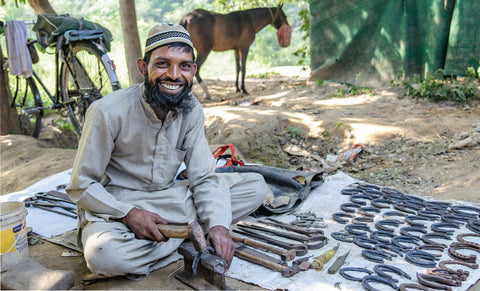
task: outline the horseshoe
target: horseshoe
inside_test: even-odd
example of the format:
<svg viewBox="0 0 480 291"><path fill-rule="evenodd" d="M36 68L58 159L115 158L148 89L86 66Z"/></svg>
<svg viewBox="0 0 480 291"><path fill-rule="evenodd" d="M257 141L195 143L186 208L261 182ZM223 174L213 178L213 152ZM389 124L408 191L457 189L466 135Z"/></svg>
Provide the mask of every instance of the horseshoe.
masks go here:
<svg viewBox="0 0 480 291"><path fill-rule="evenodd" d="M459 249L466 249L473 250L479 252L480 252L479 248L475 247L475 244L473 244L465 242L456 242L451 244L448 250L449 255L453 258L471 263L476 263L476 260L477 256L475 255L467 255L461 254L456 251Z"/></svg>

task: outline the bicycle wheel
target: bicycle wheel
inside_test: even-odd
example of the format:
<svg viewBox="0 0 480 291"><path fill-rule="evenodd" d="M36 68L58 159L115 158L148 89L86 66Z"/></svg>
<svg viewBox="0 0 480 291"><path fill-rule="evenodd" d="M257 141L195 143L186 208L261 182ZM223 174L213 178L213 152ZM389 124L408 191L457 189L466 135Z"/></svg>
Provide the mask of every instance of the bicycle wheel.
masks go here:
<svg viewBox="0 0 480 291"><path fill-rule="evenodd" d="M42 108L43 104L37 87L33 77L25 78L17 77L14 88L10 87L13 100L11 106L16 108L18 113L20 132L20 134L34 136L32 137L38 138L42 127L42 119L44 115Z"/></svg>
<svg viewBox="0 0 480 291"><path fill-rule="evenodd" d="M74 43L65 50L65 59L61 66L60 75L60 88L62 101L68 110L68 114L71 122L76 132L81 135L82 129L85 119L85 114L87 109L94 101L99 99L111 92L120 88L113 64L105 52L97 47L93 42L84 41Z"/></svg>

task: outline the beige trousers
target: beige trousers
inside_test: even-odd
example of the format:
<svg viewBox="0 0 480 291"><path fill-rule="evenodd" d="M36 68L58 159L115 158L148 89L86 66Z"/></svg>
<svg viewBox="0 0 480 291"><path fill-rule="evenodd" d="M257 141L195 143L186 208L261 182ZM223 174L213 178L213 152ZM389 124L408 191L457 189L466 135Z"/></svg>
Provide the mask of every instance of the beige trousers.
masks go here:
<svg viewBox="0 0 480 291"><path fill-rule="evenodd" d="M136 239L134 233L123 223L116 221L94 221L86 224L82 231L81 236L87 266L95 276L114 276L132 274L146 275L155 270L164 266L173 261L177 260L179 256L176 250L183 241L182 239L170 239L166 242L160 243L144 239ZM230 186L233 223L237 222L257 209L272 192L265 182L262 176L256 173L241 173L240 179L223 179ZM186 183L184 192L191 194ZM226 177L231 174L220 174ZM191 220L187 216L184 221Z"/></svg>

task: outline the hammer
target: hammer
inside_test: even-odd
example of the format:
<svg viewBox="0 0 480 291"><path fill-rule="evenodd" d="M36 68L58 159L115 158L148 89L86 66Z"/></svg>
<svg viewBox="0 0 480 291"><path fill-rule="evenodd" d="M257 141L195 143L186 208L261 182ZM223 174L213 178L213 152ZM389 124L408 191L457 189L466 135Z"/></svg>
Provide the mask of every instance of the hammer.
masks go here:
<svg viewBox="0 0 480 291"><path fill-rule="evenodd" d="M286 250L282 249L263 243L248 239L249 238L244 238L233 235L231 235L232 239L236 242L240 242L246 245L256 248L260 248L271 252L276 254L280 256L283 261L290 261L294 259L296 255L296 251L294 249Z"/></svg>
<svg viewBox="0 0 480 291"><path fill-rule="evenodd" d="M280 272L282 276L286 277L290 277L300 272L299 266L295 265L291 265L291 266L279 264L269 260L263 258L258 255L254 255L257 251L247 248L249 247L244 247L240 246L235 249L235 256L255 264L265 267L274 271Z"/></svg>
<svg viewBox="0 0 480 291"><path fill-rule="evenodd" d="M172 224L156 224L159 230L165 237L172 238L190 239L194 246L196 251L200 253L207 251L207 243L205 237L204 232L202 228L196 220L192 219L186 225Z"/></svg>

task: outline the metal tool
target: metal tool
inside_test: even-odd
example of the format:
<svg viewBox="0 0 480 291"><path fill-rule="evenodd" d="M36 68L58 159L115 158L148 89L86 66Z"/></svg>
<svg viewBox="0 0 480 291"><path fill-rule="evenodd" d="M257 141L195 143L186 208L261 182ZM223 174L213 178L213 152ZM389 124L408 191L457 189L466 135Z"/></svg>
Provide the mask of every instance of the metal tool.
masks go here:
<svg viewBox="0 0 480 291"><path fill-rule="evenodd" d="M258 230L266 232L282 237L305 243L309 249L317 249L323 247L327 239L325 236L321 235L312 236L308 236L280 231L281 230L269 228L253 224L237 223L237 226L241 229L246 229L244 228ZM316 243L310 244L313 242L317 242L320 241L320 243Z"/></svg>
<svg viewBox="0 0 480 291"><path fill-rule="evenodd" d="M312 269L316 269L317 271L321 271L326 263L334 256L339 247L339 244L338 244L331 250L326 252L315 258L311 265L311 266Z"/></svg>
<svg viewBox="0 0 480 291"><path fill-rule="evenodd" d="M76 211L76 206L69 204L68 205L61 203L60 202L56 200L52 200L40 199L36 196L31 197L27 198L23 201L26 203L48 207L59 207L64 209L65 210L75 213Z"/></svg>
<svg viewBox="0 0 480 291"><path fill-rule="evenodd" d="M297 265L300 269L301 271L305 271L309 269L310 269L311 264L309 261L309 259L314 255L310 255L310 256L305 257L297 259L297 260L292 261L292 265Z"/></svg>
<svg viewBox="0 0 480 291"><path fill-rule="evenodd" d="M315 213L311 212L307 212L303 213L298 213L294 214L296 218L292 223L293 224L298 226L307 227L323 227L323 228L327 226L326 223L323 223L323 218L321 217L317 217Z"/></svg>
<svg viewBox="0 0 480 291"><path fill-rule="evenodd" d="M69 212L65 212L60 210L54 209L56 208L47 207L36 205L35 206L35 207L40 209L52 212L66 216L76 219L77 217L77 215ZM25 204L27 207L31 205L32 204L25 203Z"/></svg>
<svg viewBox="0 0 480 291"><path fill-rule="evenodd" d="M228 289L225 283L225 273L228 268L228 263L224 259L214 255L212 250L207 244L203 230L196 220L190 220L187 225L163 224L157 224L159 231L165 236L171 238L177 238L190 239L190 243L185 243L180 246L178 250L180 254L184 256L184 271L174 276L180 281L195 289Z"/></svg>
<svg viewBox="0 0 480 291"><path fill-rule="evenodd" d="M236 247L236 251L240 251L256 257L260 260L262 261L266 261L274 263L280 265L285 266L289 265L284 261L272 256L249 247L240 243L236 242L235 245Z"/></svg>
<svg viewBox="0 0 480 291"><path fill-rule="evenodd" d="M328 270L328 274L335 274L345 263L345 261L350 252L349 250L347 253L337 258L334 262L329 268Z"/></svg>
<svg viewBox="0 0 480 291"><path fill-rule="evenodd" d="M76 206L68 205L59 202L42 200L38 199L35 195L31 197L27 198L23 201L27 207L32 206L36 207L40 209L60 214L74 218L77 218L76 211Z"/></svg>
<svg viewBox="0 0 480 291"><path fill-rule="evenodd" d="M250 231L246 229L244 230L233 229L233 233L234 232L251 237L256 238L265 242L278 246L287 250L294 250L297 256L303 256L307 254L308 250L307 246L303 244L295 243L295 244L284 241L281 241L274 238L270 236L263 235L259 233Z"/></svg>
<svg viewBox="0 0 480 291"><path fill-rule="evenodd" d="M306 227L296 226L277 220L273 218L268 218L266 219L270 221L264 221L262 220L258 222L260 222L269 225L271 225L279 227L302 234L309 235L319 234L323 235L325 233L322 229L310 227Z"/></svg>
<svg viewBox="0 0 480 291"><path fill-rule="evenodd" d="M245 245L250 246L255 248L259 248L276 254L280 256L283 261L290 261L294 259L296 255L296 251L292 249L288 250L283 249L264 243L256 241L246 238L242 238L231 234L231 238L236 242L240 242L244 244Z"/></svg>
<svg viewBox="0 0 480 291"><path fill-rule="evenodd" d="M271 269L271 270L280 272L284 277L290 277L296 274L300 271L299 267L296 265L288 266L280 264L267 260L263 258L254 252L258 252L245 246L235 248L235 256L237 257L258 265Z"/></svg>
<svg viewBox="0 0 480 291"><path fill-rule="evenodd" d="M75 204L68 196L66 193L64 193L52 190L53 191L43 192L39 192L35 194L35 198L36 196L38 199L55 201L59 202L63 202L71 204Z"/></svg>
<svg viewBox="0 0 480 291"><path fill-rule="evenodd" d="M183 255L184 261L184 270L180 273L175 275L175 278L194 289L199 290L229 290L230 288L226 285L225 278L225 274L228 268L228 264L227 261L220 257L207 252L200 255L196 250L192 242L185 242L178 249L179 254Z"/></svg>

